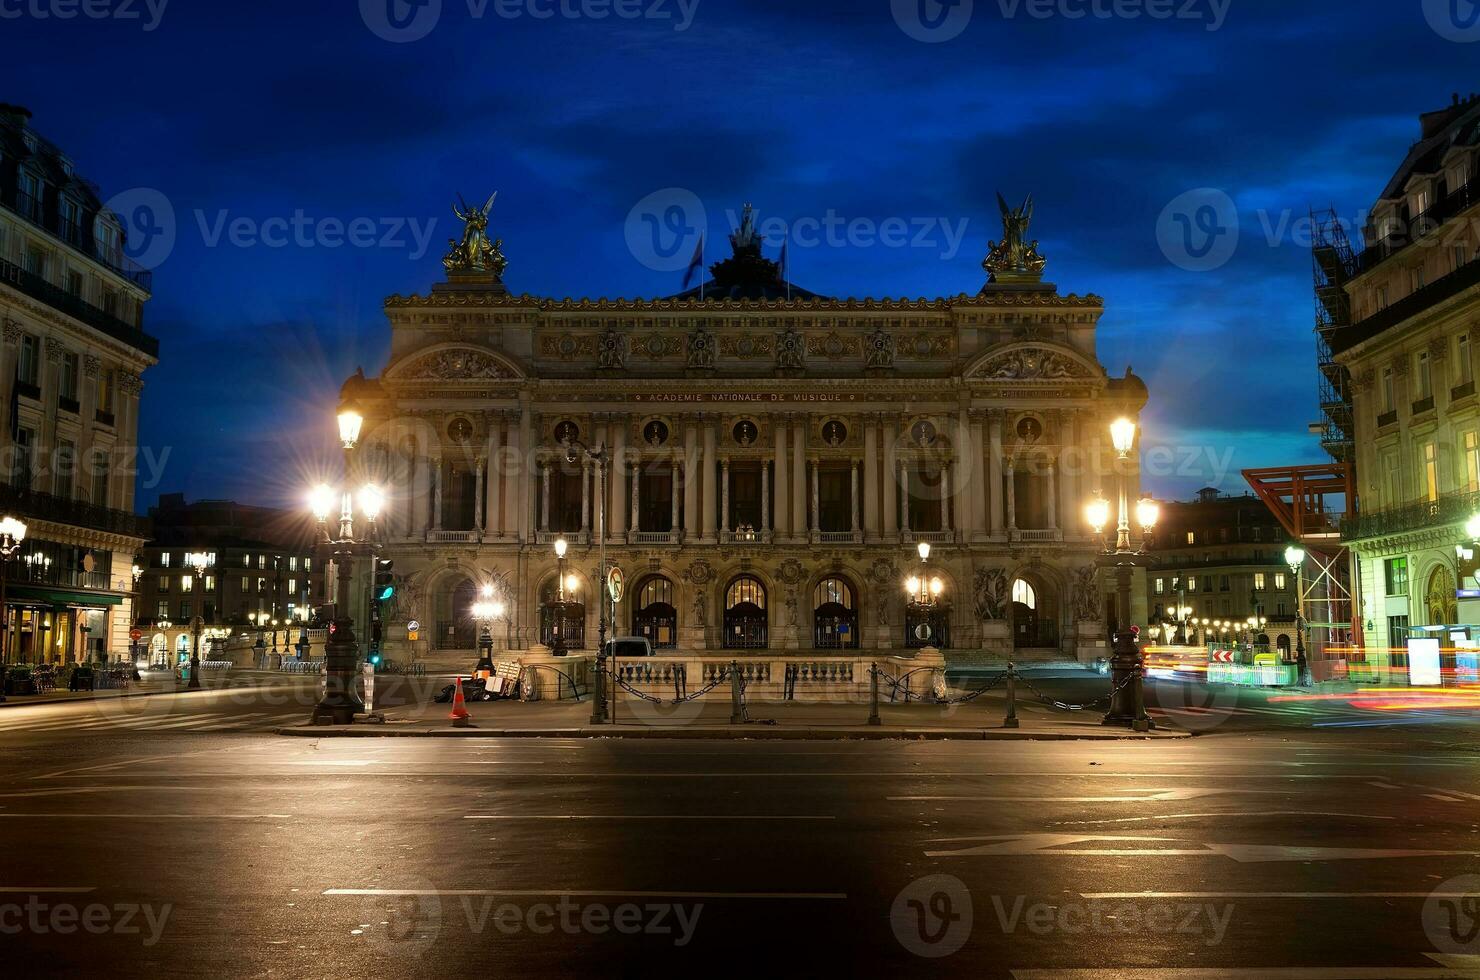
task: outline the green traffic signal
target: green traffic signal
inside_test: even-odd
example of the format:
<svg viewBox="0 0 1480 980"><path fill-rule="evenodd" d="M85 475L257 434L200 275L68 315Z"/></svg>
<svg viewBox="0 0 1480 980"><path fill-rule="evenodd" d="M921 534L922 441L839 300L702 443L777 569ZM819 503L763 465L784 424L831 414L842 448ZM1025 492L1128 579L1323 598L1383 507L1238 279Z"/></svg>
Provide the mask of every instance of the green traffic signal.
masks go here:
<svg viewBox="0 0 1480 980"><path fill-rule="evenodd" d="M393 571L393 561L388 559L376 559L372 594L376 602L384 602L392 598L395 592L395 577Z"/></svg>

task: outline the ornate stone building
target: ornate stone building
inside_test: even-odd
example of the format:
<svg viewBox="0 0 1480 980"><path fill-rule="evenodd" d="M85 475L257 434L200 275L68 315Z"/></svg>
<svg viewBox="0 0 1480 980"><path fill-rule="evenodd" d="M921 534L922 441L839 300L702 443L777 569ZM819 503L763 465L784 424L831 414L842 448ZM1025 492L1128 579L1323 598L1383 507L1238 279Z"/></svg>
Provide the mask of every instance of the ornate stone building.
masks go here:
<svg viewBox="0 0 1480 980"><path fill-rule="evenodd" d="M985 262L991 280L977 294L914 300L832 298L787 283L763 252L747 207L747 217L704 285L665 300L555 299L510 294L503 284L504 255L468 211L469 231L447 257L448 279L424 295L388 298L392 356L379 378L352 377L343 393L367 418L354 466L389 492L381 532L402 581L386 633L389 657L474 645L469 608L480 585L493 581L512 611L494 634L517 649L549 641L562 618L570 647L595 648L599 575L596 533L605 523L608 562L621 568L627 585L611 631L685 649L903 649L930 641L954 661L1006 655L1090 659L1104 654L1103 607L1083 505L1096 490L1114 491L1108 423L1143 408L1147 391L1133 375L1110 379L1096 358L1095 334L1103 303L1095 296L1062 295L1041 280L1042 258L1022 237L1027 218L1004 209L1007 234ZM941 598L933 608L908 602L903 582L918 569L917 543L932 543L929 575L943 580ZM561 569L552 544L566 538L569 615L559 614ZM609 467L565 447L606 447ZM407 621L420 621L421 637L407 651Z"/></svg>

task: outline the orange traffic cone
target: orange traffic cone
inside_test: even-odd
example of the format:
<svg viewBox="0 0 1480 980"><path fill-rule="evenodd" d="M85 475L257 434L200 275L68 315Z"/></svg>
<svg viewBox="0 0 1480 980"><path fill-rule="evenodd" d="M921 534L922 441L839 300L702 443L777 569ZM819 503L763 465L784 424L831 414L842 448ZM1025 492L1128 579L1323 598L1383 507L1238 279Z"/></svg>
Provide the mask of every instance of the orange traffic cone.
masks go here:
<svg viewBox="0 0 1480 980"><path fill-rule="evenodd" d="M461 679L459 675L456 679L456 685L450 717L452 721L452 727L470 727L470 715L465 705L465 700L461 683Z"/></svg>

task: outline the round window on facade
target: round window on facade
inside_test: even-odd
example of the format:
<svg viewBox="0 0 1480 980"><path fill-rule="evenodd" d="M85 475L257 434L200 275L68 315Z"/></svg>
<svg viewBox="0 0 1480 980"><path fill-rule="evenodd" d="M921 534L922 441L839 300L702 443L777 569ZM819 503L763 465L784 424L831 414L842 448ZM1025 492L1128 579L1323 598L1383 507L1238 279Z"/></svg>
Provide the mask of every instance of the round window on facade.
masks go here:
<svg viewBox="0 0 1480 980"><path fill-rule="evenodd" d="M1035 443L1043 437L1043 426L1040 420L1031 416L1025 416L1017 422L1016 431L1022 441L1028 443Z"/></svg>
<svg viewBox="0 0 1480 980"><path fill-rule="evenodd" d="M847 440L848 430L845 424L840 420L834 419L824 423L822 430L822 436L825 443L830 446L842 446Z"/></svg>
<svg viewBox="0 0 1480 980"><path fill-rule="evenodd" d="M654 419L645 425L643 431L643 441L651 447L660 447L667 444L670 435L668 426L660 420Z"/></svg>
<svg viewBox="0 0 1480 980"><path fill-rule="evenodd" d="M926 420L918 420L911 429L912 438L916 445L922 448L929 448L934 446L938 438L937 430L933 422Z"/></svg>
<svg viewBox="0 0 1480 980"><path fill-rule="evenodd" d="M569 420L564 420L557 424L554 431L555 439L558 443L565 443L572 442L579 438L580 431L578 426L573 422Z"/></svg>
<svg viewBox="0 0 1480 980"><path fill-rule="evenodd" d="M759 434L757 425L752 420L742 420L737 422L732 431L734 441L743 448L755 444Z"/></svg>
<svg viewBox="0 0 1480 980"><path fill-rule="evenodd" d="M461 444L469 442L473 435L473 425L467 418L455 418L449 423L448 430L449 437L453 442Z"/></svg>

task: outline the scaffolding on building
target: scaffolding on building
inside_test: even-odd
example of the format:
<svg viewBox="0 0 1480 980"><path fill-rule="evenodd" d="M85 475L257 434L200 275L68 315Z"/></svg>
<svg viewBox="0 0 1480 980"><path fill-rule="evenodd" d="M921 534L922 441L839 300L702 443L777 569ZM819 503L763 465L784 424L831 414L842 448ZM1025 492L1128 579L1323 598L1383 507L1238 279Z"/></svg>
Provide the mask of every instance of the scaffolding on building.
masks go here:
<svg viewBox="0 0 1480 980"><path fill-rule="evenodd" d="M1351 324L1351 305L1345 286L1357 271L1357 258L1346 231L1335 211L1311 211L1313 272L1316 315L1317 361L1320 379L1321 444L1336 463L1354 462L1354 433L1350 373L1345 367L1335 362L1332 351L1332 336Z"/></svg>
<svg viewBox="0 0 1480 980"><path fill-rule="evenodd" d="M1342 659L1352 663L1363 662L1363 636L1358 619L1359 611L1353 599L1351 554L1342 540L1341 525L1356 504L1353 467L1350 461L1327 464L1244 470L1242 475L1287 532L1306 552L1299 583L1299 612L1311 634L1313 660Z"/></svg>

